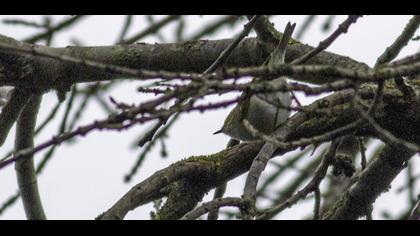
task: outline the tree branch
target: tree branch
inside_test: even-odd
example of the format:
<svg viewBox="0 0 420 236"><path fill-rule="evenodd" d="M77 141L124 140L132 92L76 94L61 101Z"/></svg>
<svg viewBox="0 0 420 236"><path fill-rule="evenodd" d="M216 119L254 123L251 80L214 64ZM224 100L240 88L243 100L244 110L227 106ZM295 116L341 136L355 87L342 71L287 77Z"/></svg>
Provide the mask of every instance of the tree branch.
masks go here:
<svg viewBox="0 0 420 236"><path fill-rule="evenodd" d="M334 140L331 145L329 150L325 154L320 164L314 173L314 176L308 184L304 188L288 199L280 204L263 211L261 215L258 216L258 218L262 218L266 216L267 213L274 212L278 213L296 203L300 200L305 198L310 193L319 190L319 186L322 181L325 177L327 173L327 171L335 156L337 148L339 144L339 140Z"/></svg>
<svg viewBox="0 0 420 236"><path fill-rule="evenodd" d="M133 210L139 206L160 198L166 195L164 190L166 186L177 181L185 178L199 180L203 190L208 191L226 181L236 177L248 171L255 157L261 149L263 142L253 142L238 145L215 154L207 156L192 157L172 165L167 168L157 172L152 176L135 186L128 192L112 207L101 216L101 219L123 219L129 210ZM286 142L325 133L330 130L334 130L338 127L354 122L359 116L357 111L351 108L352 98L354 91L342 91L330 96L307 107L308 110L325 106L324 109L329 109L333 110L332 107L341 106L348 104L348 109L332 112L328 115L319 116L319 113L312 114L308 113L298 113L291 118L286 122L285 127L295 127L286 135L285 142ZM400 116L413 108L400 104L406 102L403 99L397 100L403 96L398 89L385 89L384 98L387 105L375 118L381 123L387 123L389 128L399 130L394 134L399 135L410 136L410 139L419 141L420 137L417 138L418 130L410 127L403 131L394 120L399 119L399 124L403 124L415 122L417 116L412 112L406 116ZM372 100L374 96L374 90L371 86L359 89L359 93L362 99ZM354 134L359 135L371 135L375 133L370 130L365 128L361 128ZM299 146L288 145L289 149L278 149L276 155L293 150ZM383 185L379 185L376 189L380 188L384 191ZM387 175L387 172L381 172L382 175ZM392 177L382 177L379 178L387 179ZM394 102L398 100L398 105ZM398 111L395 109L403 109Z"/></svg>
<svg viewBox="0 0 420 236"><path fill-rule="evenodd" d="M16 121L19 115L23 108L30 98L30 94L25 90L17 88L12 91L10 98L4 106L0 114L0 148L4 143L10 130Z"/></svg>
<svg viewBox="0 0 420 236"><path fill-rule="evenodd" d="M412 157L414 153L402 147L394 147L387 145L374 159L369 165L357 178L357 180L346 192L342 194L341 198L323 217L323 219L332 220L346 220L357 219L362 216L367 214L367 210L374 202L378 198L380 194L387 190L394 179L405 167L405 163Z"/></svg>
<svg viewBox="0 0 420 236"><path fill-rule="evenodd" d="M15 165L19 188L27 219L32 220L45 220L46 218L41 202L37 184L37 180L34 165L33 156L26 159L17 161ZM34 144L34 133L37 115L41 101L41 95L34 95L26 105L21 113L17 122L15 144L15 150L17 151L28 148L33 148Z"/></svg>
<svg viewBox="0 0 420 236"><path fill-rule="evenodd" d="M5 50L0 53L0 66L4 68L0 78L0 85L23 86L31 86L35 88L51 88L68 86L73 83L105 81L121 78L122 75L129 75L137 77L162 77L162 73L156 73L156 71L165 71L195 73L200 73L210 66L228 46L232 44L233 40L197 41L169 44L142 44L94 47L78 47L54 48L38 45L25 44L4 36L0 36L0 47ZM226 64L227 67L245 67L261 65L270 53L270 47L263 47L254 37L242 41L231 55ZM353 60L346 57L327 52L321 52L309 61L308 64L327 65L334 67L362 70L369 68L364 64ZM289 45L286 61L291 61L314 48L295 42ZM21 72L23 68L31 69L31 78L22 76ZM303 75L302 80L308 79L308 75Z"/></svg>

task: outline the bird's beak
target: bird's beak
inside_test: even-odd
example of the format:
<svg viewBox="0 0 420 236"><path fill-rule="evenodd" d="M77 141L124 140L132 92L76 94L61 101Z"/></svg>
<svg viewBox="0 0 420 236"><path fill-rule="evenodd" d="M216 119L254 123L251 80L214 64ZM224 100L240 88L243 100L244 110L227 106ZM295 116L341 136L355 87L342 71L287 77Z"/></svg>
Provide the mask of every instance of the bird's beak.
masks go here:
<svg viewBox="0 0 420 236"><path fill-rule="evenodd" d="M221 130L217 131L214 133L212 134L214 135L219 134L223 132L224 131Z"/></svg>

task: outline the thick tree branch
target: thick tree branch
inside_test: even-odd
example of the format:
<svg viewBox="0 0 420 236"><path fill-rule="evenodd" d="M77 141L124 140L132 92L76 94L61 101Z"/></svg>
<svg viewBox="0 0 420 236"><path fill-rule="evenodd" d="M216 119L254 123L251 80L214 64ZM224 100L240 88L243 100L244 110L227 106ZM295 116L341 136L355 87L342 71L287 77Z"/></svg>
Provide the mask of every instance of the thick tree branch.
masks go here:
<svg viewBox="0 0 420 236"><path fill-rule="evenodd" d="M30 94L25 90L17 88L12 91L10 98L5 105L4 105L0 114L0 148L4 143L10 130L16 121L19 115L23 108L30 98Z"/></svg>
<svg viewBox="0 0 420 236"><path fill-rule="evenodd" d="M195 182L188 179L184 179L171 185L168 195L168 199L159 211L155 214L154 218L158 220L175 220L181 218L185 213L190 211L201 201L205 194L206 190L201 187L200 183Z"/></svg>
<svg viewBox="0 0 420 236"><path fill-rule="evenodd" d="M332 209L323 216L323 219L334 220L346 220L357 219L362 216L367 214L367 210L372 205L379 195L386 191L396 176L404 169L406 165L405 163L412 157L414 153L402 147L395 147L387 145L360 175L356 177L357 181L346 191Z"/></svg>
<svg viewBox="0 0 420 236"><path fill-rule="evenodd" d="M153 200L158 199L166 195L164 190L166 186L177 181L185 178L190 179L200 180L200 185L207 191L226 181L241 175L249 169L253 160L260 150L264 142L254 142L239 145L212 155L188 158L154 174L154 175L134 187L128 192L111 208L102 215L100 219L123 219L127 212L136 208ZM343 91L330 96L307 107L308 109L321 108L332 111L329 115L317 113L299 113L295 115L287 122L285 126L295 127L287 136L286 141L298 140L305 137L311 137L318 134L322 134L330 130L334 130L346 124L352 123L359 116L357 111L351 108L352 97L355 93L352 91ZM412 141L419 141L418 132L419 127L415 128L401 129L400 125L410 123L415 124L420 118L413 112L407 113L412 107L402 97L402 93L397 89L386 89L384 93L384 100L387 105L378 113L378 117L375 117L380 123L385 124L399 136L403 136ZM368 86L359 90L360 98L372 100L374 96L374 88ZM359 129L356 135L368 135L375 134L367 127ZM277 154L294 150L297 146L290 145L289 149L277 150ZM333 107L346 107L346 109L333 111ZM387 179L389 177L375 177L376 179L381 178ZM404 117L399 114L406 114ZM394 122L398 118L398 123ZM377 189L384 186L380 185ZM388 174L380 172L384 175Z"/></svg>
<svg viewBox="0 0 420 236"><path fill-rule="evenodd" d="M31 220L45 220L46 218L41 202L38 189L33 157L27 158L29 159L20 160L15 163L15 167L17 176L20 193L27 218ZM17 122L15 144L15 150L18 151L22 149L31 148L34 146L34 133L37 115L41 101L41 95L34 95L26 105L21 113Z"/></svg>
<svg viewBox="0 0 420 236"><path fill-rule="evenodd" d="M0 79L0 85L23 86L35 88L50 88L65 87L75 83L112 80L121 77L121 70L114 71L110 66L95 68L84 62L88 60L109 65L121 66L136 69L161 71L186 72L200 73L209 67L232 42L232 39L209 41L194 41L182 43L166 44L141 44L95 47L79 47L53 48L39 45L35 46L19 42L4 36L0 36L0 45L2 49L0 55L0 65L4 71ZM273 48L259 44L257 39L249 38L242 41L231 55L226 64L227 67L245 67L261 65L267 57ZM307 63L310 64L336 66L344 68L361 70L369 68L364 64L346 57L327 52L321 52ZM314 48L294 41L289 44L286 61L291 61ZM33 56L40 54L54 55L57 59ZM70 57L84 59L76 63L72 60L63 60ZM21 73L28 70L32 73L29 78ZM137 72L130 75L144 76L146 74ZM301 80L308 79L306 75L302 75ZM156 76L161 75L157 72Z"/></svg>

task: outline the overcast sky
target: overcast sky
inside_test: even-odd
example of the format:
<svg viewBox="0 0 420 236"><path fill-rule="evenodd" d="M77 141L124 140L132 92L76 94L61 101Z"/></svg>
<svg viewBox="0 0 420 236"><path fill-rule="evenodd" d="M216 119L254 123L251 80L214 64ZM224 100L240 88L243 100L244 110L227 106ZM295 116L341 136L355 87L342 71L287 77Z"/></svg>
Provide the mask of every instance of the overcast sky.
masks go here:
<svg viewBox="0 0 420 236"><path fill-rule="evenodd" d="M210 154L222 150L229 139L222 135L213 136L212 133L220 128L230 109L209 112L204 114L194 113L183 115L181 119L171 130L167 145L169 156L165 161L160 158L158 146L152 151L131 183L123 184L123 178L136 159L139 150L129 148L133 140L140 135L144 127L138 127L124 133L112 132L94 132L72 144L59 146L53 159L38 180L41 197L47 217L51 219L92 219L110 207L135 184L141 181L160 169L180 159L193 155ZM410 18L410 16L368 16L362 18L350 28L349 33L338 38L328 50L373 65L378 57L396 38ZM124 20L124 16L91 16L78 25L60 34L54 39L53 46L62 47L69 45L72 39L76 39L88 46L111 45L117 38ZM374 218L381 218L379 209L387 209L394 214L405 208L406 195L399 195L389 192L381 196L375 204ZM16 192L17 186L13 166L0 171L0 203ZM145 97L136 93L137 82L128 82L111 91L111 95L120 101L137 102L143 101ZM301 41L315 46L329 34L320 31L320 29L327 16L319 16ZM310 214L312 210L312 200L279 214L278 219L299 219ZM0 34L19 39L32 35L35 31L19 26L7 26L0 23ZM80 124L87 124L106 115L96 103L91 102ZM191 15L187 20L188 33L194 32L206 22L216 18L215 16L200 17ZM20 201L2 215L0 219L25 219L22 205ZM283 29L288 21L296 22L299 28L305 16L279 16L273 18L277 29ZM43 119L57 102L55 94L51 93L44 97L40 113L39 120ZM240 177L229 183L227 196L240 196L244 185L244 178ZM126 219L147 219L152 208L149 204L129 213ZM220 31L208 39L227 38L233 37L243 28L239 26L233 29L229 28ZM36 144L46 140L57 132L58 120L49 126L37 139ZM135 24L130 33L134 34L147 25L144 17L139 16L134 19ZM418 43L412 42L403 51L399 57L419 51L420 47ZM166 41L170 42L175 28L173 23L161 31ZM1 156L13 147L14 130L0 151ZM19 17L41 21L43 16L0 16L0 20ZM393 186L398 186L405 183L405 172L394 181ZM147 37L144 42L153 43L157 41L157 37ZM342 16L335 19L333 28L346 18ZM68 16L54 16L55 23ZM316 98L303 99L305 104ZM419 167L419 158L415 157L414 162ZM212 192L205 197L209 200L212 196ZM35 158L42 157L42 153Z"/></svg>

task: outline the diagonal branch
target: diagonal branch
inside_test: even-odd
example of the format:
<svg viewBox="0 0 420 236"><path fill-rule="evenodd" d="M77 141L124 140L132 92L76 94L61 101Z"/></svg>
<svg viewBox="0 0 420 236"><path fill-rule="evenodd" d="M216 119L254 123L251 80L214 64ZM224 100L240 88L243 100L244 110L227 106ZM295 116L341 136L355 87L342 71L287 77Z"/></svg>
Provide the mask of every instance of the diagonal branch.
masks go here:
<svg viewBox="0 0 420 236"><path fill-rule="evenodd" d="M266 210L262 211L258 218L264 218L267 213L275 212L278 213L296 203L300 200L305 198L309 193L319 190L319 186L322 181L325 177L327 173L327 171L335 156L337 148L339 145L339 141L335 139L332 143L329 150L325 154L319 166L315 171L314 176L308 184L304 188L288 199L280 204L272 207Z"/></svg>
<svg viewBox="0 0 420 236"><path fill-rule="evenodd" d="M316 55L326 49L341 35L347 32L350 26L355 23L359 17L362 17L359 15L350 15L344 22L340 24L338 28L326 39L320 42L318 46L317 47L291 62L291 64L302 64L308 61L308 60Z"/></svg>
<svg viewBox="0 0 420 236"><path fill-rule="evenodd" d="M23 40L22 41L30 43L34 43L46 38L47 38L52 34L67 28L73 25L83 19L87 17L86 15L77 15L68 18L59 23L54 26L50 27L49 28L47 31L37 34Z"/></svg>
<svg viewBox="0 0 420 236"><path fill-rule="evenodd" d="M374 159L364 171L357 177L357 181L345 192L342 194L341 198L323 217L323 219L330 220L346 220L357 219L362 216L367 214L367 210L381 194L389 188L389 186L395 178L405 167L405 163L412 157L414 153L402 147L394 147L387 145Z"/></svg>

